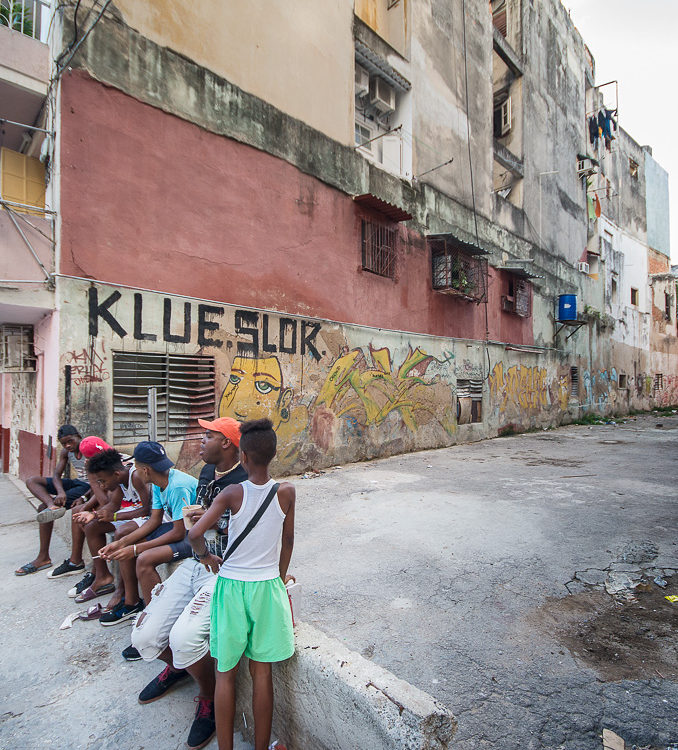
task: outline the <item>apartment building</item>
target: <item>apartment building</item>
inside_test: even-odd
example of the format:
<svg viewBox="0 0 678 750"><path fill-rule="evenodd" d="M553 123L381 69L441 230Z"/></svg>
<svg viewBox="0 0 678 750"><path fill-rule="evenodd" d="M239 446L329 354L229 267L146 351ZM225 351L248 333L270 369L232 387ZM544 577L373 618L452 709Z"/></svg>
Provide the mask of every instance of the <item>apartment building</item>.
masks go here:
<svg viewBox="0 0 678 750"><path fill-rule="evenodd" d="M361 0L247 3L118 0L59 4L25 2L32 29L1 28L0 50L0 82L13 96L0 98L3 123L2 208L0 321L3 325L2 432L3 468L25 476L49 465L56 427L66 419L124 449L154 433L183 470L198 465L198 417L217 413L241 419L270 416L280 437L279 471L296 471L568 422L588 411L610 413L675 401L676 318L653 321L668 287L667 173L623 131L621 118L609 146L590 143L589 119L611 105L610 86L597 86L593 59L559 0L451 1ZM562 299L576 300L576 310L563 314Z"/></svg>

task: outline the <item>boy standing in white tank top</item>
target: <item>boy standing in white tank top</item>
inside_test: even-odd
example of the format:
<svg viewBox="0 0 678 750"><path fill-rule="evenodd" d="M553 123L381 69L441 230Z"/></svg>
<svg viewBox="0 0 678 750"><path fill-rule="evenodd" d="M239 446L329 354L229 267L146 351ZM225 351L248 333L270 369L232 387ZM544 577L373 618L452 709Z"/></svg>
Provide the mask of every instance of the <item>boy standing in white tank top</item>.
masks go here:
<svg viewBox="0 0 678 750"><path fill-rule="evenodd" d="M256 524L233 552L228 551L248 525L275 485L269 474L269 465L276 453L276 437L271 420L261 419L243 423L241 427L240 460L248 475L248 481L228 487L215 498L211 506L189 533L189 540L201 562L209 569L219 574L212 598L210 650L217 663L215 710L219 750L232 750L235 706L235 681L237 666L243 654L248 657L253 684L253 711L255 718L255 750L267 750L269 746L273 708L272 663L289 659L294 653L293 625L285 584L294 541L295 488L291 483L282 483ZM230 511L227 558L223 565L221 558L209 553L204 538L205 531L213 526L226 509Z"/></svg>

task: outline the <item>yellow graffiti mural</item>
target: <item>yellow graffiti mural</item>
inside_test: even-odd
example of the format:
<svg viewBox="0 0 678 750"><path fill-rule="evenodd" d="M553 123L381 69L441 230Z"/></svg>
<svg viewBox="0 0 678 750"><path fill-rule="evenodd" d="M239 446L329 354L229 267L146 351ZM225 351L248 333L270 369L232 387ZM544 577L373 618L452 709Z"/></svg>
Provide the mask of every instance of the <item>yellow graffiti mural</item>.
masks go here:
<svg viewBox="0 0 678 750"><path fill-rule="evenodd" d="M363 425L381 424L392 411L398 411L405 425L412 431L416 431L421 424L436 419L449 435L455 430L453 399L450 387L437 376L427 381L423 377L434 358L418 348L414 351L410 348L407 356L397 370L393 366L389 348L369 349L371 363L367 360L361 348L344 353L333 365L315 401L315 407L324 406L331 410L337 418L346 415L353 416Z"/></svg>
<svg viewBox="0 0 678 750"><path fill-rule="evenodd" d="M290 451L296 450L296 439L307 426L308 418L308 410L303 405L293 404L294 391L284 387L282 371L279 360L275 356L255 358L236 356L232 363L228 382L222 394L219 405L219 416L234 418L241 422L255 419L270 418L278 437L279 455L282 450L284 457L290 458Z"/></svg>
<svg viewBox="0 0 678 750"><path fill-rule="evenodd" d="M495 365L489 379L491 399L498 401L499 410L503 412L509 404L523 410L538 410L549 406L549 398L546 368L536 367L526 367L519 365L512 366L505 373L503 363L499 362ZM560 398L562 404L563 397L561 389Z"/></svg>

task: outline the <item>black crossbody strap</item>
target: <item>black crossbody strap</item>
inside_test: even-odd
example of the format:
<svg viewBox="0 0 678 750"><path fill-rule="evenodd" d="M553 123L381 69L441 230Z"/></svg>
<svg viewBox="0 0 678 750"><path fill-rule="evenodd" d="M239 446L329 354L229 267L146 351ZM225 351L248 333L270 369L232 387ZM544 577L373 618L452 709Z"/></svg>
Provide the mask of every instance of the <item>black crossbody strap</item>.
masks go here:
<svg viewBox="0 0 678 750"><path fill-rule="evenodd" d="M258 509L245 528L224 554L223 559L224 563L252 530L256 525L274 498L281 484L275 483Z"/></svg>

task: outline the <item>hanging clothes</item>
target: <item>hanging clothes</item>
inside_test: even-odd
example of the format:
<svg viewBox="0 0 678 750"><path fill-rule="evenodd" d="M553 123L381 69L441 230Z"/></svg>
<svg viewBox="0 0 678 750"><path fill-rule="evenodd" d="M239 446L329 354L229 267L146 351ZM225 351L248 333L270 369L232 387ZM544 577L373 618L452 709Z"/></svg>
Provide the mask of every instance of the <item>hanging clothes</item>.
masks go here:
<svg viewBox="0 0 678 750"><path fill-rule="evenodd" d="M593 198L591 194L587 194L588 216L589 220L595 220L596 216L594 202Z"/></svg>
<svg viewBox="0 0 678 750"><path fill-rule="evenodd" d="M596 148L599 136L599 129L596 117L591 116L588 121L590 143Z"/></svg>
<svg viewBox="0 0 678 750"><path fill-rule="evenodd" d="M594 194L594 209L595 217L599 218L601 216L602 212L601 204L597 194L598 193Z"/></svg>

